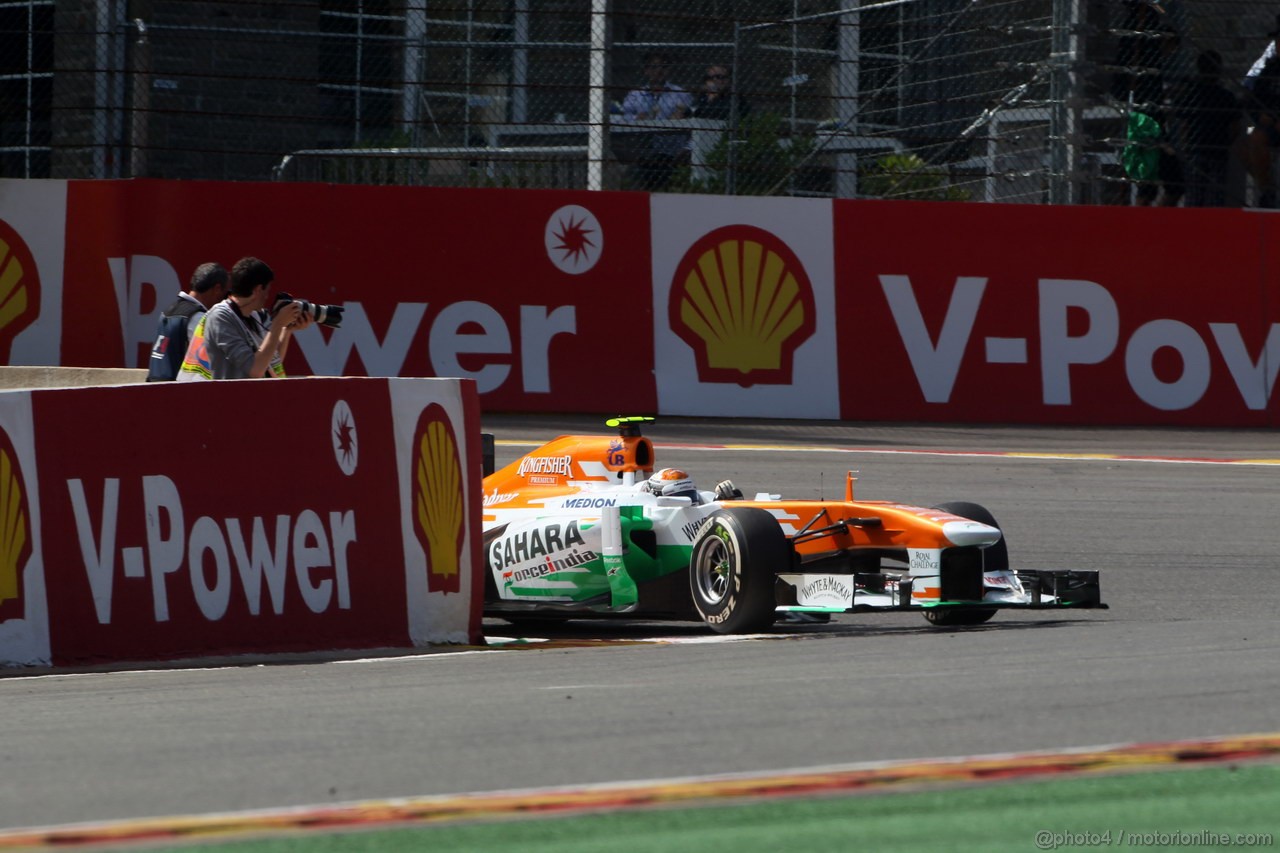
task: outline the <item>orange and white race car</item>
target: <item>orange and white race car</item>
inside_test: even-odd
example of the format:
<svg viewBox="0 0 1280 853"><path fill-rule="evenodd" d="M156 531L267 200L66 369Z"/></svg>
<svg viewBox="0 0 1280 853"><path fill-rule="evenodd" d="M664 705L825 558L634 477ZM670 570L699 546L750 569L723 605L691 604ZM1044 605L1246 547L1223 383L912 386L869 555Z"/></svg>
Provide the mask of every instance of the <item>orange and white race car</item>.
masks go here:
<svg viewBox="0 0 1280 853"><path fill-rule="evenodd" d="M651 418L619 418L608 421L616 435L561 435L484 478L485 613L518 622L603 617L701 619L720 634L767 630L781 615L917 611L936 627L984 623L1001 609L1103 608L1097 572L1011 570L1001 529L987 509L973 503L949 503L929 508L884 501L855 501L853 473L847 475L844 500L789 500L765 493L748 500L727 479L711 491L700 491L681 470L657 467L654 446L639 427Z"/></svg>

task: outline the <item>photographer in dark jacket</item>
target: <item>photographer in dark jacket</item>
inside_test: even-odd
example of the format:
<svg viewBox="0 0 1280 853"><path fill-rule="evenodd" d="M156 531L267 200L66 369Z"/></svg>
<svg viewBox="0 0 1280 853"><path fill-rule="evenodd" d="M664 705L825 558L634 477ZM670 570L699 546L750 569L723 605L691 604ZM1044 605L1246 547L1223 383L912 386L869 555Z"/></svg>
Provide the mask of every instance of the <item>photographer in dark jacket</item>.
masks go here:
<svg viewBox="0 0 1280 853"><path fill-rule="evenodd" d="M192 276L188 291L179 293L177 300L163 311L158 326L157 337L150 356L147 381L170 381L176 379L187 350L192 333L208 310L224 298L228 292L228 272L220 263L208 262L198 266Z"/></svg>

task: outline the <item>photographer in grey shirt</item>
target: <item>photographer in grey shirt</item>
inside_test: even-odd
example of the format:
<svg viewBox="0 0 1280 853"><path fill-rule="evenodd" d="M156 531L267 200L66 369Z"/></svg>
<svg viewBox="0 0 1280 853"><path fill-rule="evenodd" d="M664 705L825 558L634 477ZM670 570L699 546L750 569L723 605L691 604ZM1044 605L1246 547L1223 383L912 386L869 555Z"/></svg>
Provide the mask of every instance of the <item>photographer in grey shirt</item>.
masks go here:
<svg viewBox="0 0 1280 853"><path fill-rule="evenodd" d="M256 258L248 257L236 262L230 273L230 296L209 310L194 331L177 381L279 377L284 376L283 361L293 334L309 326L313 321L296 301L281 305L271 316L264 310L268 304L274 273L266 263Z"/></svg>

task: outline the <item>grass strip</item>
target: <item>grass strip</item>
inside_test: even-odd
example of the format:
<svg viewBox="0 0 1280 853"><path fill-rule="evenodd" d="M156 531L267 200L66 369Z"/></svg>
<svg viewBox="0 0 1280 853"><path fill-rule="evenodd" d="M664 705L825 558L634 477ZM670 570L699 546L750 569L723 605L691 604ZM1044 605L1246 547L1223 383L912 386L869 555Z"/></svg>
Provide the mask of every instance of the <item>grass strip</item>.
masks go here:
<svg viewBox="0 0 1280 853"><path fill-rule="evenodd" d="M456 853L681 853L770 853L790 849L866 849L880 851L1018 851L1101 847L1162 849L1275 848L1280 837L1280 764L1248 764L1076 777L1046 781L987 784L885 794L758 800L707 807L646 809L584 815L331 833L311 833L199 845L201 850L240 853L402 853L426 850Z"/></svg>

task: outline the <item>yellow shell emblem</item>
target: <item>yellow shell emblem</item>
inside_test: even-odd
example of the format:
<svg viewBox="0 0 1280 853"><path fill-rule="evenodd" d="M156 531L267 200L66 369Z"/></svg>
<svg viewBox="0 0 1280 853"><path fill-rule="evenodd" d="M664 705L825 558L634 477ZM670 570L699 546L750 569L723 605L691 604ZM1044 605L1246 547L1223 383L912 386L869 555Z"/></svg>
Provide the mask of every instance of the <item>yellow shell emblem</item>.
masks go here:
<svg viewBox="0 0 1280 853"><path fill-rule="evenodd" d="M39 290L39 278L35 262L28 247L17 232L6 222L0 219L0 363L9 363L9 347L14 337L33 322L37 312L30 308L38 304Z"/></svg>
<svg viewBox="0 0 1280 853"><path fill-rule="evenodd" d="M414 440L413 508L415 531L428 558L429 591L458 592L465 516L461 466L457 444L451 423L443 407L432 403L420 417Z"/></svg>
<svg viewBox="0 0 1280 853"><path fill-rule="evenodd" d="M22 575L31 551L31 540L26 503L26 496L15 453L7 435L0 431L0 622L24 615L22 596Z"/></svg>
<svg viewBox="0 0 1280 853"><path fill-rule="evenodd" d="M669 304L670 328L694 349L700 381L732 382L745 386L756 384L786 384L793 381L792 364L795 350L814 333L815 323L814 293L806 272L794 252L775 235L753 226L735 225L714 230L692 246L677 267Z"/></svg>

